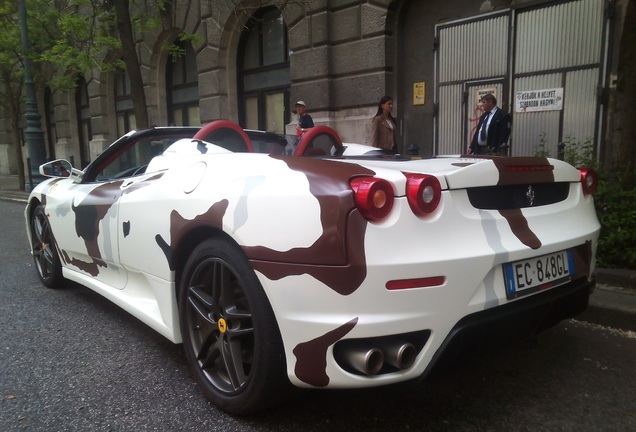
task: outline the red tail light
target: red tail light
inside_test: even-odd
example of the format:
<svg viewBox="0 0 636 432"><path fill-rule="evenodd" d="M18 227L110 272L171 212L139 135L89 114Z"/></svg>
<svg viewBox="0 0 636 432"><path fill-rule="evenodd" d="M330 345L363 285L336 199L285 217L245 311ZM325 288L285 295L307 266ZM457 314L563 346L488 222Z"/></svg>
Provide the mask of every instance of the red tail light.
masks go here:
<svg viewBox="0 0 636 432"><path fill-rule="evenodd" d="M418 216L423 216L431 213L438 207L441 197L441 185L435 176L420 174L406 174L407 179L406 194L408 202L413 212Z"/></svg>
<svg viewBox="0 0 636 432"><path fill-rule="evenodd" d="M590 195L595 193L597 189L598 185L598 175L593 169L589 168L579 168L581 175L581 182L583 191L585 195Z"/></svg>
<svg viewBox="0 0 636 432"><path fill-rule="evenodd" d="M354 198L356 206L366 220L379 220L387 216L392 208L394 200L394 195L392 186L387 180L371 177L359 177L351 180L351 186L354 193Z"/></svg>

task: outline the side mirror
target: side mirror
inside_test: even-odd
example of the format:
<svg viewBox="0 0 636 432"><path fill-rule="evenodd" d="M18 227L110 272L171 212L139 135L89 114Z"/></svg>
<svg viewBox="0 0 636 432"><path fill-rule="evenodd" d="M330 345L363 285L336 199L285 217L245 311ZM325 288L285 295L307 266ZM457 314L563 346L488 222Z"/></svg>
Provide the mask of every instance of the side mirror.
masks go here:
<svg viewBox="0 0 636 432"><path fill-rule="evenodd" d="M72 165L67 160L59 159L40 165L39 170L40 174L47 177L63 177L65 178L70 177L73 171Z"/></svg>

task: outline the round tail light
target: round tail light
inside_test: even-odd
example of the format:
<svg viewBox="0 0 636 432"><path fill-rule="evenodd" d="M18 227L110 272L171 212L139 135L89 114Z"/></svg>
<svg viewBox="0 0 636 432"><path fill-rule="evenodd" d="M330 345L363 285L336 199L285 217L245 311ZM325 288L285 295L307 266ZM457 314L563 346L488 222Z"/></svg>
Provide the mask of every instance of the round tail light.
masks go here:
<svg viewBox="0 0 636 432"><path fill-rule="evenodd" d="M579 168L581 175L581 179L582 189L585 195L590 195L595 193L597 189L598 185L598 175L593 169L589 168Z"/></svg>
<svg viewBox="0 0 636 432"><path fill-rule="evenodd" d="M435 176L420 174L406 174L407 179L406 194L409 205L414 213L418 216L423 216L431 213L438 207L441 197L441 185Z"/></svg>
<svg viewBox="0 0 636 432"><path fill-rule="evenodd" d="M372 221L382 219L388 215L392 208L394 200L394 195L392 186L387 180L371 177L359 177L351 180L351 186L354 193L354 198L356 206L364 218Z"/></svg>

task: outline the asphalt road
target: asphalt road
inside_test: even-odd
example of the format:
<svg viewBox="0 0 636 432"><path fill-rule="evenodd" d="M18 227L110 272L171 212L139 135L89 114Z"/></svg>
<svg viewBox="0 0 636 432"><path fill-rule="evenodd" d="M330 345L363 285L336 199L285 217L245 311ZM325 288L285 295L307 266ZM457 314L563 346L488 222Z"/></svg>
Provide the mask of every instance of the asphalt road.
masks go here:
<svg viewBox="0 0 636 432"><path fill-rule="evenodd" d="M417 384L352 391L307 391L295 401L253 418L231 418L210 405L193 381L180 346L174 345L128 314L82 286L72 285L59 290L46 289L40 284L30 256L22 216L23 204L0 201L0 396L0 431L387 431L636 431L636 333L611 329L579 321L567 321L545 333L492 354L466 359L464 364Z"/></svg>

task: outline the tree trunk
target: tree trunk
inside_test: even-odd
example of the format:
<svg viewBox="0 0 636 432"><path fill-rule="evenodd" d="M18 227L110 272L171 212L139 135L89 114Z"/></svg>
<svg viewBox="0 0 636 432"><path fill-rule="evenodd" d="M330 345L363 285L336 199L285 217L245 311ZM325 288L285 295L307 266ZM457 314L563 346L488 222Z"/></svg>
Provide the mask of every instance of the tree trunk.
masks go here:
<svg viewBox="0 0 636 432"><path fill-rule="evenodd" d="M11 113L11 124L12 134L14 138L15 151L15 155L17 162L18 179L20 190L24 191L26 183L25 170L23 158L22 147L22 141L20 136L19 127L19 123L17 119L17 114Z"/></svg>
<svg viewBox="0 0 636 432"><path fill-rule="evenodd" d="M131 85L131 94L136 120L137 128L147 128L149 124L145 94L143 81L139 62L136 51L136 46L134 38L129 8L130 4L130 0L119 0L114 1L116 17L116 23L121 43L123 57Z"/></svg>
<svg viewBox="0 0 636 432"><path fill-rule="evenodd" d="M612 147L606 154L610 154L609 165L610 172L628 175L628 186L634 186L634 179L636 175L636 121L636 74L636 49L636 26L632 23L636 23L636 0L628 0L619 50L614 117L613 122Z"/></svg>
<svg viewBox="0 0 636 432"><path fill-rule="evenodd" d="M25 169L22 150L22 140L20 136L20 111L21 91L23 84L23 80L19 80L19 85L13 84L11 72L6 71L2 71L2 79L6 92L3 106L5 111L5 115L9 122L10 132L13 137L14 151L14 155L16 159L16 165L18 173L18 179L20 190L25 190L26 181L25 174Z"/></svg>

